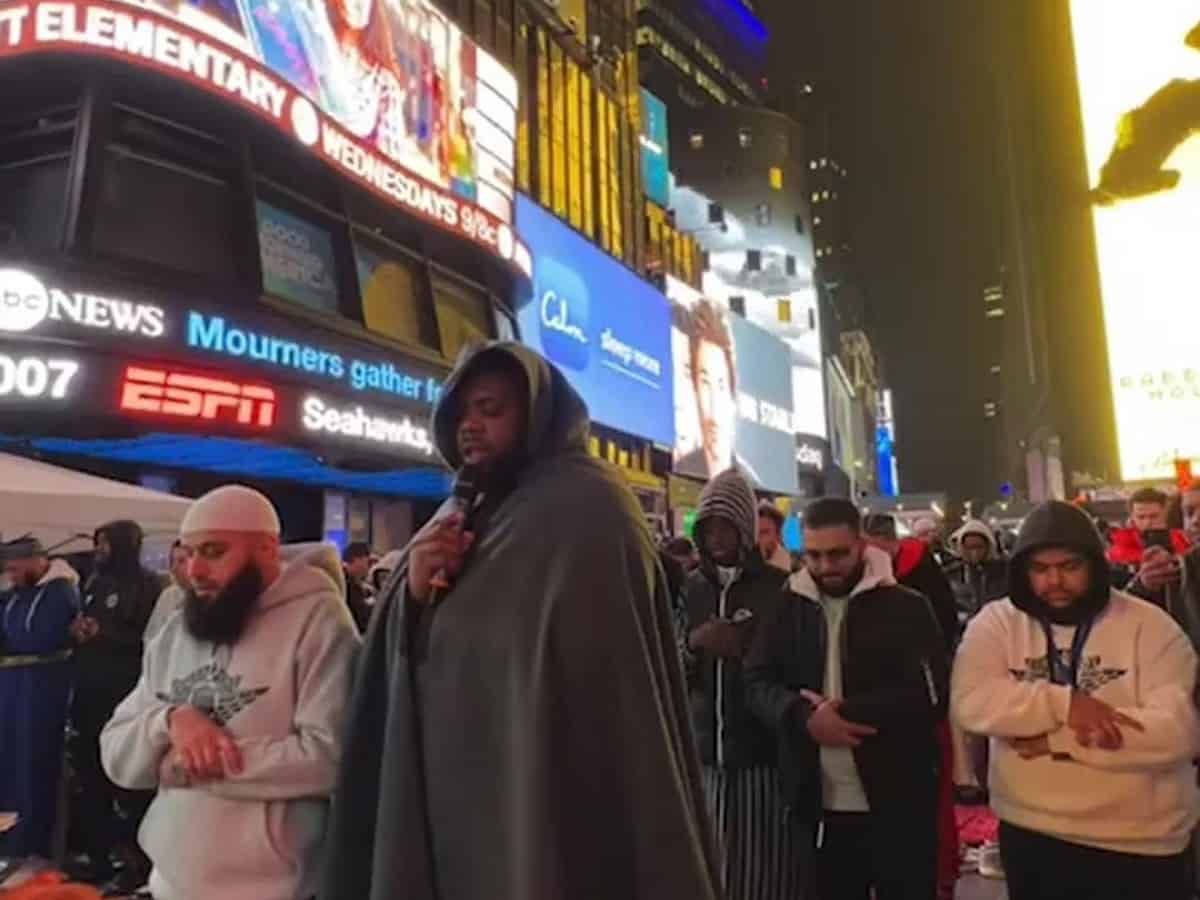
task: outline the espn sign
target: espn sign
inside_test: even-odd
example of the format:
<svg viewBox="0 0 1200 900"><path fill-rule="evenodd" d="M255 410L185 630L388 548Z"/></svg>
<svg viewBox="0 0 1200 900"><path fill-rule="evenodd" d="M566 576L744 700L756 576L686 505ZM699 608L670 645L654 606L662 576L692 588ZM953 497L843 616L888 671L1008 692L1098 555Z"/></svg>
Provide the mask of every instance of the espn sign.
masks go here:
<svg viewBox="0 0 1200 900"><path fill-rule="evenodd" d="M226 379L190 374L180 370L130 366L125 371L120 390L120 410L161 415L201 422L208 421L237 424L257 429L267 429L275 424L277 404L275 389L258 385L244 384Z"/></svg>

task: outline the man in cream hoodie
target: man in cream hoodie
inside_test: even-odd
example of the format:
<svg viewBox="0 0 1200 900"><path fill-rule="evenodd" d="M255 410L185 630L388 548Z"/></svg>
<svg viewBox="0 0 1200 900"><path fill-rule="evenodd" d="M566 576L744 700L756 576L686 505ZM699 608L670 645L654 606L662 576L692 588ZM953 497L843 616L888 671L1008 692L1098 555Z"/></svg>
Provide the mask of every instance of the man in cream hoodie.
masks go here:
<svg viewBox="0 0 1200 900"><path fill-rule="evenodd" d="M952 692L952 712L964 730L991 738L990 800L1001 822L1000 841L1010 900L1149 898L1179 900L1190 896L1186 850L1200 807L1193 759L1200 750L1200 732L1194 700L1197 660L1188 638L1163 610L1111 588L1101 539L1086 514L1068 504L1052 501L1033 510L1022 527L1010 566L1010 598L989 604L972 620L957 655Z"/></svg>
<svg viewBox="0 0 1200 900"><path fill-rule="evenodd" d="M183 520L180 537L190 556L188 589L181 614L171 617L147 648L138 687L119 705L101 737L103 764L113 782L132 790L159 790L138 835L153 864L149 887L156 900L305 900L317 892L329 800L340 754L341 718L359 638L345 603L340 561L333 546L321 544L281 547L278 515L265 496L241 485L226 485L196 500Z"/></svg>

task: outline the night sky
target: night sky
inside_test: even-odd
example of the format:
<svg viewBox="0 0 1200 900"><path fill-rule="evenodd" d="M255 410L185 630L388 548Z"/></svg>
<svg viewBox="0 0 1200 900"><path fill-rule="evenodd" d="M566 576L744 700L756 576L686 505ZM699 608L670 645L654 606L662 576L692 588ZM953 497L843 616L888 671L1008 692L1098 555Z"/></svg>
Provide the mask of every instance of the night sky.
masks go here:
<svg viewBox="0 0 1200 900"><path fill-rule="evenodd" d="M774 21L773 39L806 46L805 54L796 54L798 71L813 73L835 109L835 136L849 172L849 234L854 246L854 267L867 299L867 328L884 360L885 377L894 391L901 486L903 491L947 490L957 497L997 497L984 463L993 453L990 422L983 418L982 290L1000 264L993 236L999 206L994 196L995 120L983 27L975 4L952 0L777 0L782 12L763 11Z"/></svg>

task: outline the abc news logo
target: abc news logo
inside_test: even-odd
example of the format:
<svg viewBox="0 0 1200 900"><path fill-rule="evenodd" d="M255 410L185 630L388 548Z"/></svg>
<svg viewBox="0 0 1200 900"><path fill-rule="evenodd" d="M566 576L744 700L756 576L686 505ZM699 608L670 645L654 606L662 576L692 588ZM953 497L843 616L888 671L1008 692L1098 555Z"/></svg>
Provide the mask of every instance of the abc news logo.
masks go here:
<svg viewBox="0 0 1200 900"><path fill-rule="evenodd" d="M15 332L30 331L46 320L65 322L86 328L157 338L165 334L165 313L161 307L79 292L70 293L47 286L33 274L19 269L0 269L0 331Z"/></svg>
<svg viewBox="0 0 1200 900"><path fill-rule="evenodd" d="M0 270L0 330L11 331L29 331L48 316L50 308L50 299L49 294L42 282L28 273L16 270Z"/></svg>
<svg viewBox="0 0 1200 900"><path fill-rule="evenodd" d="M128 366L121 384L120 407L124 411L155 414L194 421L217 421L237 424L256 429L267 429L274 425L277 405L276 391L268 387L238 383L227 379L202 376L172 370L135 366Z"/></svg>

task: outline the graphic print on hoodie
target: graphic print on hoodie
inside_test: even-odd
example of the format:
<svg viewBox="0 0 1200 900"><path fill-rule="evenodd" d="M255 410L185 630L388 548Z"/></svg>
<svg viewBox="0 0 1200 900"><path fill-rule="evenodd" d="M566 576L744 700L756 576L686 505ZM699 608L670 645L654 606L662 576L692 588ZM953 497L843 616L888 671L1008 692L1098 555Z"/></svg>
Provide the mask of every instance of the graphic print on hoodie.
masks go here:
<svg viewBox="0 0 1200 900"><path fill-rule="evenodd" d="M344 601L340 559L331 544L282 547L283 567L280 576L260 596L243 635L232 647L198 641L186 630L184 614L173 615L147 647L142 675L135 690L119 706L101 737L102 760L111 778L123 788L159 791L138 835L154 866L150 884L155 900L302 900L317 893L328 810L341 744L342 718L359 637ZM206 712L233 737L243 756L243 772L214 781L190 785L170 757L167 710L186 703Z"/></svg>
<svg viewBox="0 0 1200 900"><path fill-rule="evenodd" d="M1057 839L1121 853L1166 857L1186 848L1200 811L1193 758L1200 752L1200 726L1194 701L1197 661L1189 639L1166 613L1149 603L1112 589L1102 541L1086 514L1057 500L1037 508L1027 518L1010 564L1010 598L989 603L969 624L954 667L952 708L955 719L964 730L991 738L989 789L993 809L1001 820ZM1069 724L1072 690L1069 681L1071 646L1080 627L1090 627L1080 653L1077 687L1140 723L1143 730L1123 729L1123 746L1116 750L1080 746ZM1093 588L1068 608L1050 608L1031 591L1027 562L1034 551L1050 547L1071 548L1089 559ZM1012 743L1013 739L1045 736L1050 754L1025 760Z"/></svg>

